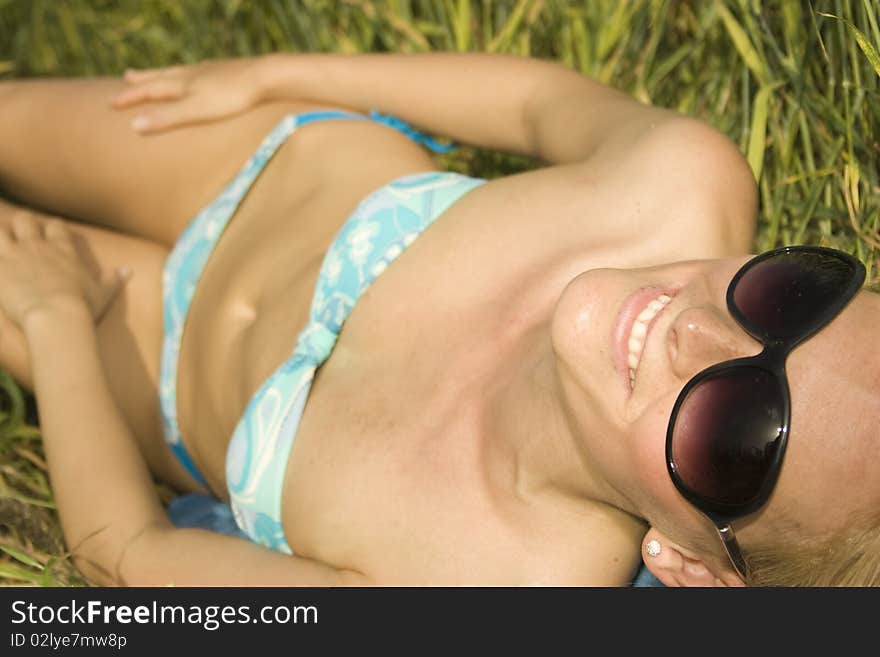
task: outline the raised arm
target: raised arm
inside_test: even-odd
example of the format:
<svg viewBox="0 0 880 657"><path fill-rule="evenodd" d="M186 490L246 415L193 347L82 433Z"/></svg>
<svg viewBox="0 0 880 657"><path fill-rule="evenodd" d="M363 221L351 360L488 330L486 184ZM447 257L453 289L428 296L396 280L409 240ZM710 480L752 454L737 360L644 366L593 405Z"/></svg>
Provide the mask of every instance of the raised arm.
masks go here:
<svg viewBox="0 0 880 657"><path fill-rule="evenodd" d="M436 53L420 55L384 54L354 55L316 54L275 54L253 59L213 60L189 66L126 73L130 87L113 101L119 109L135 107L132 125L149 134L180 125L221 118L268 100L309 99L322 105L393 114L426 131L487 148L526 154L561 166L549 174L561 176L569 187L562 198L583 199L584 183L602 177L606 190L619 189L618 197L632 199L639 190L642 211L612 226L590 225L608 240L610 234L644 239L650 234L662 239L668 252L679 256L704 252L706 241L748 249L754 232L757 191L753 175L736 144L712 126L670 110L644 105L620 92L552 62L528 58L481 54ZM558 214L556 200L546 212ZM683 251L682 243L691 245L693 252Z"/></svg>
<svg viewBox="0 0 880 657"><path fill-rule="evenodd" d="M530 155L551 163L573 162L588 157L608 135L622 129L633 129L632 122L646 125L672 113L638 103L629 96L575 72L558 63L531 58L483 54L436 53L420 55L300 55L278 54L264 58L262 76L266 98L301 96L318 101L346 105L362 111L374 109L400 117L428 131L487 148Z"/></svg>
<svg viewBox="0 0 880 657"><path fill-rule="evenodd" d="M276 54L250 59L210 61L191 66L130 72L125 77L132 86L113 102L120 109L155 100L162 103L143 108L134 126L144 132L158 131L183 124L219 118L268 100L308 100L363 112L374 110L395 115L423 130L474 145L533 156L550 163L565 163L586 159L608 140L629 140L677 114L640 103L624 94L554 62L522 57L482 54L433 53L413 55L393 54L338 55L334 54Z"/></svg>

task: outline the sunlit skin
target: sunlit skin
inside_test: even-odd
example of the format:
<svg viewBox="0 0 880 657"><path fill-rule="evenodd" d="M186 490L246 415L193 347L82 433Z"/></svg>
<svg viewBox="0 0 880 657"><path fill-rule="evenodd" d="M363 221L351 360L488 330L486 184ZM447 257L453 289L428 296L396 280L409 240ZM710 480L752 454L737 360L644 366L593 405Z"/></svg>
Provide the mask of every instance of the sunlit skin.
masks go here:
<svg viewBox="0 0 880 657"><path fill-rule="evenodd" d="M665 469L665 438L672 405L687 380L708 365L761 351L725 308L726 287L754 246L758 194L753 175L736 144L709 125L639 102L555 64L531 59L468 55L350 57L297 54L218 62L100 79L0 83L0 183L17 201L0 201L0 364L37 395L50 472L67 541L79 546L87 576L102 584L482 584L629 585L647 540L658 538L662 552L646 561L665 584L741 585L710 523L678 494ZM199 281L181 344L176 406L185 445L208 483L206 490L182 468L163 440L156 389L161 352L163 262L194 214L211 201L283 115L331 107L384 111L456 141L534 157L546 166L491 180L460 199L421 235L358 300L329 359L319 369L289 456L282 492L281 520L293 557L220 533L173 528L155 492L153 477L181 492L200 491L226 497L225 464L228 441L253 392L286 357L308 313L321 259L349 213L367 194L399 176L437 169L437 162L401 133L369 121L336 121L306 125L279 149L225 230ZM847 510L877 507L877 389L880 372L873 333L880 320L880 299L863 292L832 323L788 358L793 412L789 448L776 492L764 509L733 524L745 548L783 523L823 532L845 522ZM633 319L642 288L672 297L650 323L631 391L621 317ZM122 266L133 269L124 287L95 279Z"/></svg>
<svg viewBox="0 0 880 657"><path fill-rule="evenodd" d="M570 282L561 295L552 319L553 361L558 378L560 443L558 450L536 449L547 471L556 471L559 485L593 500L599 500L649 520L656 529L688 544L688 532L714 536L712 525L678 494L667 473L665 461L666 432L672 406L685 383L699 371L720 361L757 354L762 346L739 326L727 309L725 295L732 276L749 257L683 262L655 268L628 270L603 269L587 271ZM880 494L877 460L864 457L880 448L880 435L873 431L879 412L880 357L865 351L880 317L880 296L862 291L831 324L794 350L786 363L792 400L791 432L784 464L775 492L764 509L734 524L742 543L767 535L767 521L784 513L786 521L818 534L837 529L846 522L847 513L863 507L865 499ZM650 329L631 398L613 362L611 333L621 306L629 294L643 286L671 287L677 293ZM552 466L547 466L548 455L553 455Z"/></svg>

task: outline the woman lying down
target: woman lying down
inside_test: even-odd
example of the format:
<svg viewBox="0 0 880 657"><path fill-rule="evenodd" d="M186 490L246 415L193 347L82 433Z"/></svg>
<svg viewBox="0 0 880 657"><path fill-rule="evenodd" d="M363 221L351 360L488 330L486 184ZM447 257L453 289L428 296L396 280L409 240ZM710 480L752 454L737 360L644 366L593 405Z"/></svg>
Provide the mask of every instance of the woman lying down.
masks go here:
<svg viewBox="0 0 880 657"><path fill-rule="evenodd" d="M880 295L861 289L866 269L848 253L818 247L791 247L753 255L757 189L748 165L725 135L694 119L644 104L554 63L522 58L441 53L425 55L274 55L128 73L122 78L0 82L0 303L0 365L36 396L52 483L67 543L84 575L99 585L627 585L641 561L667 586L880 585L880 459L880 361L876 347ZM172 526L155 491L154 478L180 491L209 493L230 503L248 539ZM445 148L440 138L538 158L545 167L491 180L440 170L430 152Z"/></svg>

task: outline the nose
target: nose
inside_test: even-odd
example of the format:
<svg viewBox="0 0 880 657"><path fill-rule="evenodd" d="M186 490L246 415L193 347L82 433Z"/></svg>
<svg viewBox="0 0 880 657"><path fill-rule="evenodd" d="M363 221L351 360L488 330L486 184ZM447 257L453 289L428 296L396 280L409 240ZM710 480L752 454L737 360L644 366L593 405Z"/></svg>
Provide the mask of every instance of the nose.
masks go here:
<svg viewBox="0 0 880 657"><path fill-rule="evenodd" d="M761 351L763 345L746 333L726 310L712 304L708 304L688 308L679 313L671 325L667 335L667 347L674 374L684 383L701 370L711 365L730 359L754 355Z"/></svg>

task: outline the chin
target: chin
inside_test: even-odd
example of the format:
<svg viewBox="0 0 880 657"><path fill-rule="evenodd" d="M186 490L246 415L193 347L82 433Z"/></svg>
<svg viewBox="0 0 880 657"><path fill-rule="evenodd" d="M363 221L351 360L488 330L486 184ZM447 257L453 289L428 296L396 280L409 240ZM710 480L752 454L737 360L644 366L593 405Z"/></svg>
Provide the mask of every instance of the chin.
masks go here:
<svg viewBox="0 0 880 657"><path fill-rule="evenodd" d="M617 286L610 285L609 275L615 270L589 270L572 279L563 290L555 306L550 326L552 343L563 399L572 428L582 437L583 444L588 452L605 451L609 443L623 438L620 434L622 428L618 414L619 400L612 395L616 389L611 387L610 382L619 383L612 359L608 309L613 307L614 297L606 292L616 290ZM589 458L600 458L598 453Z"/></svg>
<svg viewBox="0 0 880 657"><path fill-rule="evenodd" d="M604 280L612 270L589 270L572 279L561 292L554 309L551 325L552 346L559 360L564 364L570 375L579 380L597 371L596 367L602 358L610 359L608 339L602 339L602 329L607 323L607 295L602 293L610 289Z"/></svg>

